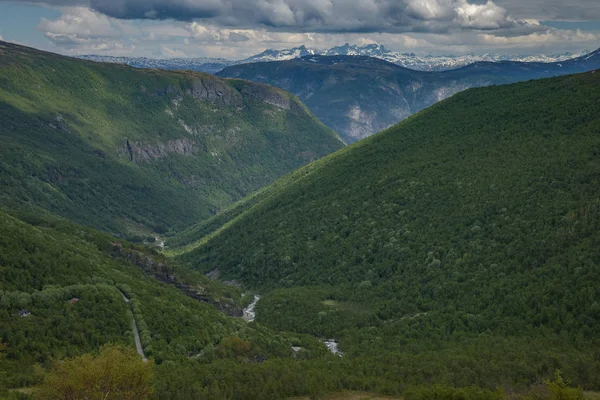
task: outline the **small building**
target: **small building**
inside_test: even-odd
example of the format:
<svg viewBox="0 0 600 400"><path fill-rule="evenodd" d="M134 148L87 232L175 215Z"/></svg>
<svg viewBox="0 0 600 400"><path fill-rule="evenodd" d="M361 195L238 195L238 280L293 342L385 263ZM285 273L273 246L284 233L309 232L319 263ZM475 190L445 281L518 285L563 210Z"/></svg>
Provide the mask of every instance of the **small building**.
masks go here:
<svg viewBox="0 0 600 400"><path fill-rule="evenodd" d="M80 301L79 299L74 297L75 298L73 298L68 302L71 304L75 304L79 302Z"/></svg>
<svg viewBox="0 0 600 400"><path fill-rule="evenodd" d="M28 310L24 309L20 311L19 312L19 316L22 317L27 317L31 316L31 312Z"/></svg>

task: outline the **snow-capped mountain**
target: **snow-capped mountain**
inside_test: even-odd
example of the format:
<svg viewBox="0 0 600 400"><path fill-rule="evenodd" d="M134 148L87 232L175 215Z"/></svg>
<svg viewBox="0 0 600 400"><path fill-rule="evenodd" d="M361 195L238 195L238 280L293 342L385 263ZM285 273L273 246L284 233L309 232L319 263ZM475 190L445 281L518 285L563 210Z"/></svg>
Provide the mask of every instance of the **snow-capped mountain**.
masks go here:
<svg viewBox="0 0 600 400"><path fill-rule="evenodd" d="M299 58L310 55L320 55L323 53L321 51L307 48L303 44L302 46L290 49L280 50L269 49L259 54L250 57L240 62L241 63L262 62L277 61L282 61L297 58Z"/></svg>
<svg viewBox="0 0 600 400"><path fill-rule="evenodd" d="M504 84L596 70L600 68L600 50L576 58L549 63L535 62L519 62L503 60L499 62L479 61L463 67L441 72L417 71L373 57L350 55L310 55L285 61L248 63L229 67L218 73L220 77L235 78L264 83L281 88L298 96L318 118L341 135L348 144L385 129L417 112L457 93L470 88ZM382 48L370 47L372 56Z"/></svg>
<svg viewBox="0 0 600 400"><path fill-rule="evenodd" d="M76 58L99 62L124 64L139 68L146 68L170 70L190 70L210 73L214 74L229 66L238 64L241 62L228 60L220 58L185 58L163 59L157 59L142 57L117 57L97 55L83 55Z"/></svg>
<svg viewBox="0 0 600 400"><path fill-rule="evenodd" d="M139 68L153 68L171 70L189 70L205 72L214 74L229 66L249 63L262 62L282 61L314 55L337 56L366 56L381 59L398 65L407 68L420 71L439 71L455 69L479 62L517 61L522 62L559 62L574 58L588 53L588 50L578 54L566 53L547 55L527 55L513 56L494 54L489 54L478 55L472 54L457 56L441 56L433 55L419 56L413 53L401 53L392 51L383 45L373 44L361 46L346 44L325 50L311 49L304 46L281 50L270 49L251 57L241 60L234 61L220 58L191 58L157 59L142 57L117 57L94 55L86 55L77 57L93 61L125 64Z"/></svg>
<svg viewBox="0 0 600 400"><path fill-rule="evenodd" d="M362 46L346 44L325 50L309 49L304 46L283 50L268 50L258 55L246 59L241 63L256 62L281 61L312 55L325 55L329 56L342 55L367 56L384 60L413 70L432 71L448 70L462 67L480 61L493 62L508 61L531 62L557 62L567 60L588 53L587 50L581 53L566 53L547 55L518 55L514 56L494 54L486 54L478 55L472 54L457 56L450 55L446 56L429 55L419 56L413 53L401 53L392 51L383 45L373 44Z"/></svg>

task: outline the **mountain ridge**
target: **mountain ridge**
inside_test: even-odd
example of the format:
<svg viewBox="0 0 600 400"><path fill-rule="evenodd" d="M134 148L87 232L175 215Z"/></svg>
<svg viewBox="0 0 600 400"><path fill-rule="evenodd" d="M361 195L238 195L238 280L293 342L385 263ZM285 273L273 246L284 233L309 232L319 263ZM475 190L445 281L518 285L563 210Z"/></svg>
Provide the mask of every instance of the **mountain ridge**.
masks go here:
<svg viewBox="0 0 600 400"><path fill-rule="evenodd" d="M588 71L600 67L600 54L598 50L584 56L556 63L480 62L456 69L438 72L416 71L380 59L363 56L331 56L311 55L286 61L245 64L228 67L217 74L223 77L232 77L267 83L282 88L295 94L327 125L339 133L349 144L382 130L439 101L467 88L501 84Z"/></svg>
<svg viewBox="0 0 600 400"><path fill-rule="evenodd" d="M485 53L480 55L470 54L462 56L436 56L432 55L418 56L413 53L404 53L391 51L383 45L371 44L360 46L347 44L323 50L308 48L304 45L288 49L267 49L260 53L242 60L230 60L219 58L202 57L198 58L155 59L146 57L118 57L94 55L82 55L77 57L93 61L121 63L140 68L155 68L172 70L186 69L212 73L217 73L228 66L257 62L283 61L310 55L348 55L367 56L382 59L413 70L430 71L441 71L459 68L480 61L489 61L493 62L508 61L533 62L557 62L585 54L587 50L580 53L568 53L544 55L505 55Z"/></svg>
<svg viewBox="0 0 600 400"><path fill-rule="evenodd" d="M24 204L45 209L114 233L139 230L147 235L185 225L184 221L202 216L207 217L279 176L343 146L338 136L326 127L295 97L278 88L236 80L226 80L204 73L178 71L140 70L125 66L83 61L0 42L0 117L4 122L0 128L0 139L3 143L0 165L5 192L1 195L7 206L19 208ZM112 194L108 197L89 195L101 192Z"/></svg>

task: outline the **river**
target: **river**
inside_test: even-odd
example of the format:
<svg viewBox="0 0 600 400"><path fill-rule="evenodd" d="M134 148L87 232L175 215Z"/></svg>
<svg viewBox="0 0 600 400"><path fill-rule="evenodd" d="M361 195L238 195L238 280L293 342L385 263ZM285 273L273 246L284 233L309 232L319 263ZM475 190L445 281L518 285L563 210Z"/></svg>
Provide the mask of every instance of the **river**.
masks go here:
<svg viewBox="0 0 600 400"><path fill-rule="evenodd" d="M255 307L261 297L259 295L255 295L253 301L244 309L243 310L243 314L242 318L246 321L248 322L252 322L254 321L256 316Z"/></svg>

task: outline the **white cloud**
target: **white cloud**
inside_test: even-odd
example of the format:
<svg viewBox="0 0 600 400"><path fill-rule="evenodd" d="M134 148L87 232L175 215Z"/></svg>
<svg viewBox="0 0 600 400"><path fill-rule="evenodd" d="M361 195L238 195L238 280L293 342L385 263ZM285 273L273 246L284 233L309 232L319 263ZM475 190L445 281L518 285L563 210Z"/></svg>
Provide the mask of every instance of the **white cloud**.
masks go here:
<svg viewBox="0 0 600 400"><path fill-rule="evenodd" d="M114 19L85 7L68 7L62 9L63 13L58 19L52 20L41 18L38 29L42 31L46 37L56 45L62 48L68 53L76 54L105 53L120 55L130 54L135 51L135 45L126 42L121 39L125 33L131 34L137 31L128 26L129 24Z"/></svg>
<svg viewBox="0 0 600 400"><path fill-rule="evenodd" d="M111 19L104 15L84 7L74 7L65 9L64 14L59 18L55 20L49 20L45 18L41 18L38 28L44 32L48 32L56 36L63 35L74 35L81 38L104 37L119 37L122 33Z"/></svg>
<svg viewBox="0 0 600 400"><path fill-rule="evenodd" d="M415 19L429 21L434 20L451 21L455 15L455 10L450 2L442 0L408 0L406 8L406 11L409 16Z"/></svg>
<svg viewBox="0 0 600 400"><path fill-rule="evenodd" d="M161 50L162 54L165 58L183 58L187 57L187 55L185 51L178 49L173 49L166 46L162 46Z"/></svg>
<svg viewBox="0 0 600 400"><path fill-rule="evenodd" d="M600 33L596 32L586 32L579 30L562 30L552 29L544 32L537 32L526 36L508 37L495 36L490 34L479 34L477 37L479 44L486 46L492 46L495 48L507 47L508 48L516 46L521 49L533 48L536 49L542 48L551 49L555 49L566 44L572 47L578 43L582 43L592 45L599 43L600 39Z"/></svg>
<svg viewBox="0 0 600 400"><path fill-rule="evenodd" d="M562 0L496 0L496 2L510 13L524 19L531 18L539 20L600 20L600 2L597 0L572 0L568 1Z"/></svg>
<svg viewBox="0 0 600 400"><path fill-rule="evenodd" d="M397 51L439 54L476 52L520 52L535 53L559 51L576 51L598 47L599 32L587 32L559 30L542 26L537 19L515 19L501 5L502 0L488 1L484 4L470 4L468 0L404 0L396 2L389 0L345 0L344 7L340 8L341 0L304 0L300 9L293 8L298 0L251 0L262 1L262 7L271 7L279 19L297 23L299 18L308 25L322 23L334 13L339 21L337 28L349 27L376 22L379 17L385 25L403 18L410 18L410 32L353 32L342 29L326 32L283 30L268 26L236 27L234 22L220 25L210 19L191 21L134 21L117 19L85 7L61 7L63 14L54 20L42 19L38 27L62 52L73 54L94 53L156 57L196 57L203 56L242 59L270 48L287 48L303 45L322 49L346 43L362 44L381 43ZM385 18L377 14L386 4L389 15Z"/></svg>
<svg viewBox="0 0 600 400"><path fill-rule="evenodd" d="M489 0L484 4L471 4L466 0L30 0L49 4L62 5L66 3L86 4L97 12L123 20L165 20L191 22L195 21L203 24L232 29L266 29L271 31L331 33L343 33L382 32L393 33L416 32L448 32L452 30L469 30L509 28L513 25L524 26L518 19L510 16L503 7Z"/></svg>
<svg viewBox="0 0 600 400"><path fill-rule="evenodd" d="M490 0L485 4L470 4L465 0L461 1L461 6L456 8L457 17L461 27L466 28L470 28L482 30L491 30L509 27L515 22L512 19L508 17L505 9L496 5L495 3Z"/></svg>

